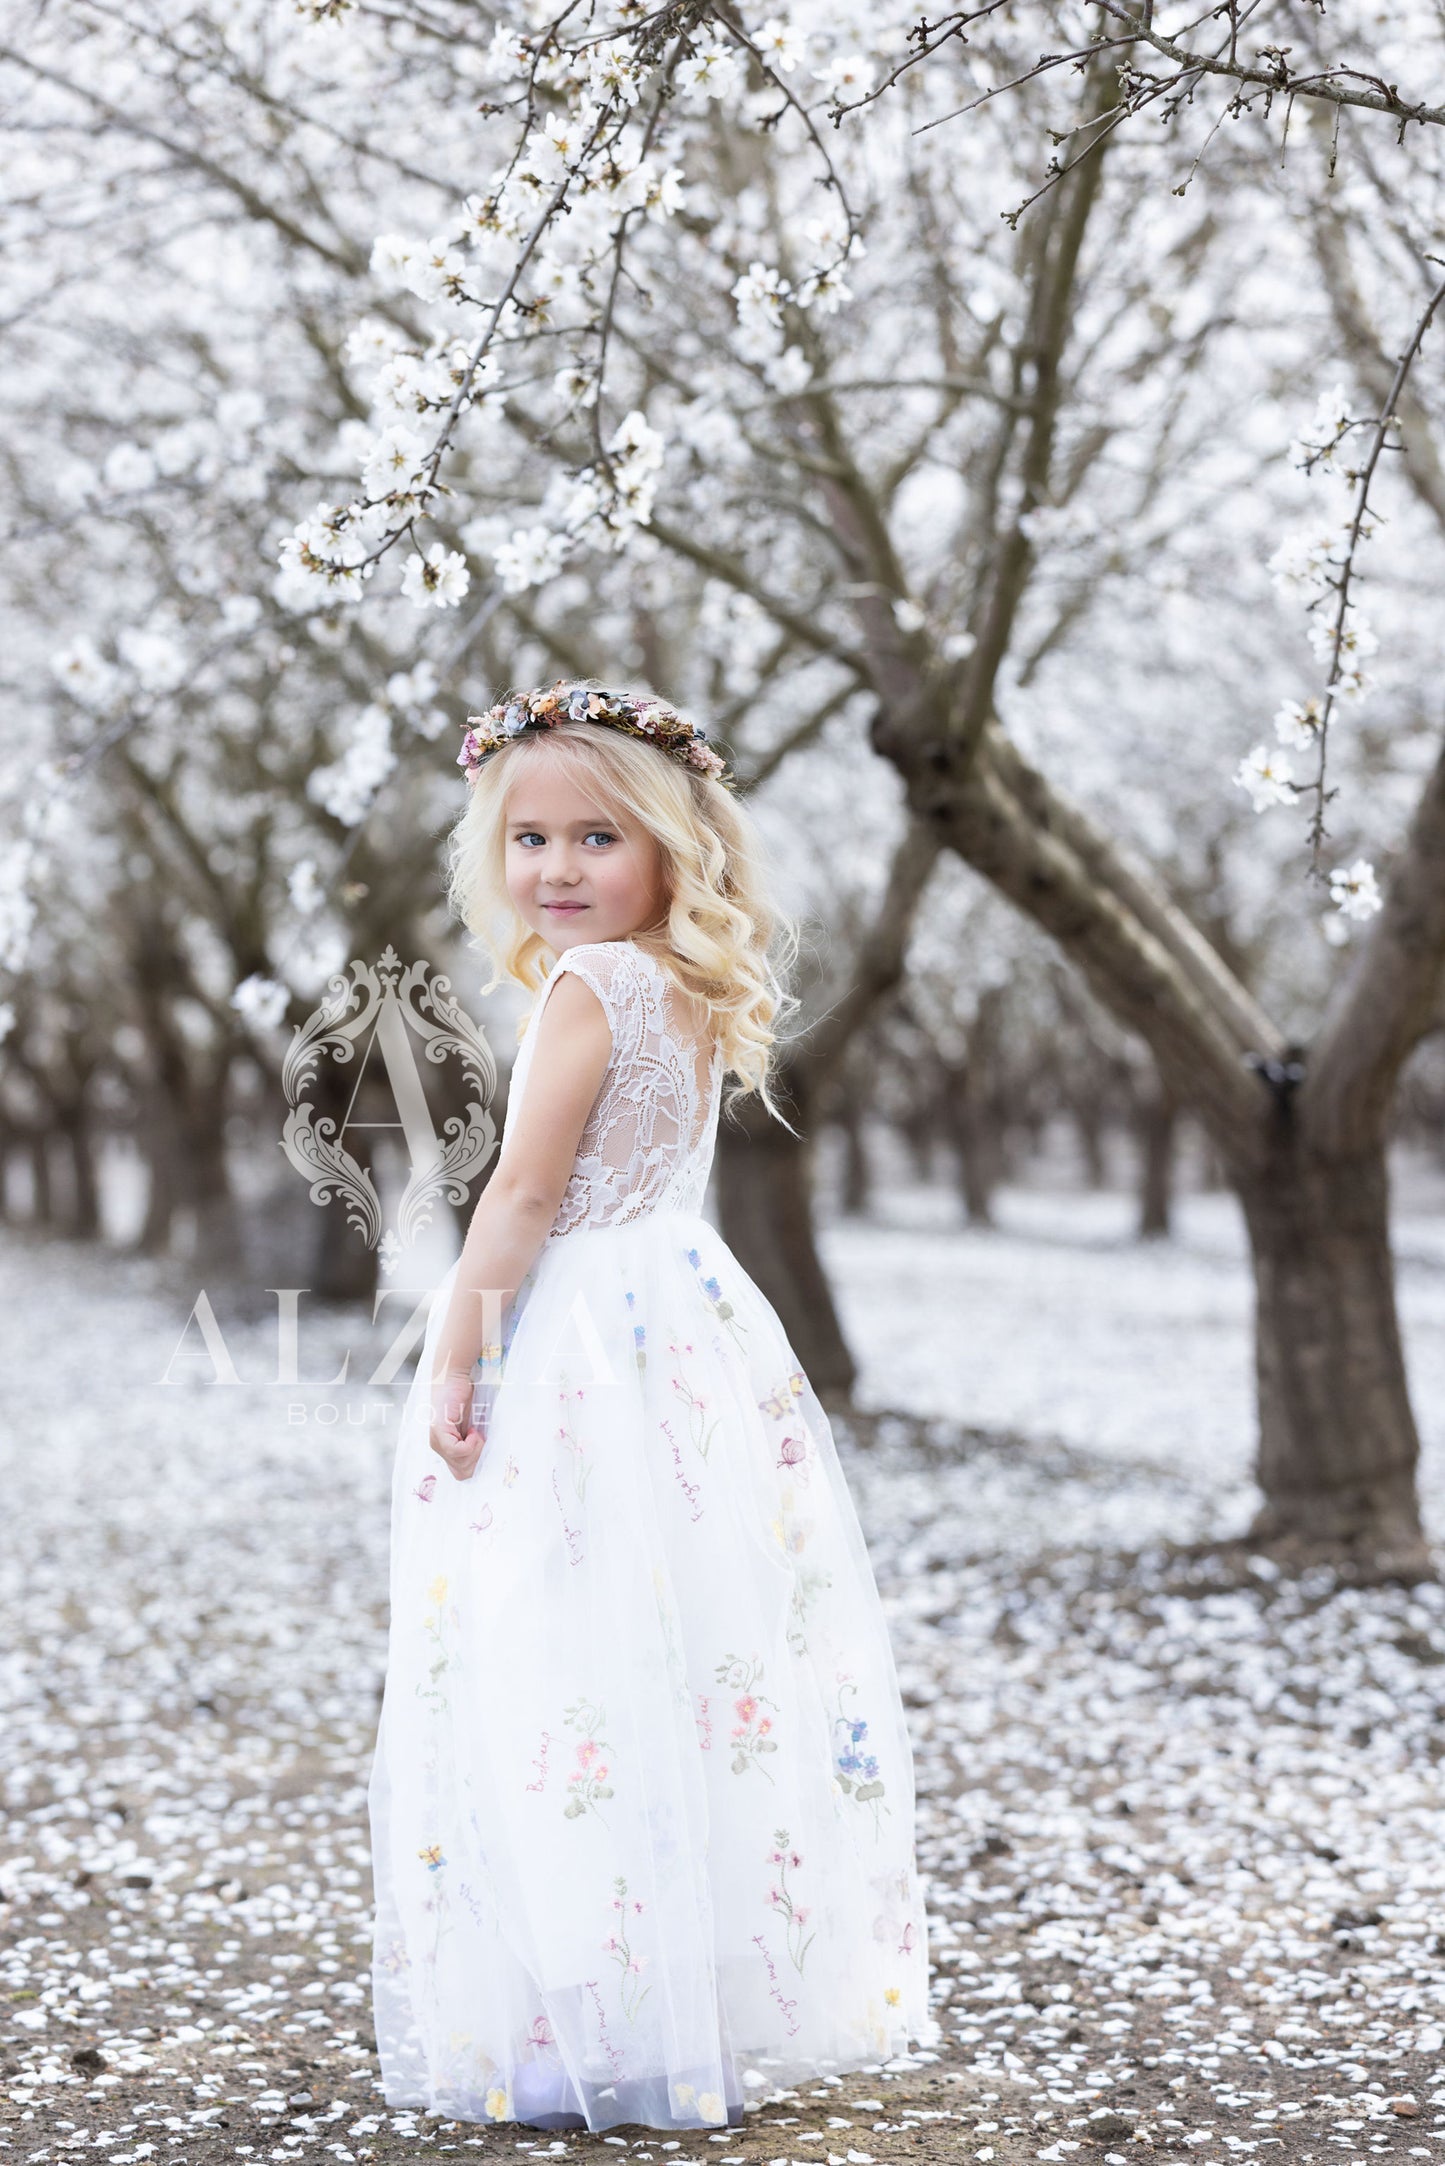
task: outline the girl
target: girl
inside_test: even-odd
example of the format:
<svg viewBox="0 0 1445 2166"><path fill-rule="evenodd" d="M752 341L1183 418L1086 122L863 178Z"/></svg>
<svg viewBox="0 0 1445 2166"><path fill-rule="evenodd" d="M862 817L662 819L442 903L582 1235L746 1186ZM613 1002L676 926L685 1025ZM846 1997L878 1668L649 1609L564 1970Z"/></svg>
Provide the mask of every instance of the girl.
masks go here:
<svg viewBox="0 0 1445 2166"><path fill-rule="evenodd" d="M827 1420L769 1304L702 1213L725 1073L764 1097L779 995L766 952L778 920L763 894L754 831L704 734L660 702L566 683L473 717L461 754L471 798L453 839L452 899L477 935L506 913L505 970L541 993L520 1037L498 1160L437 1302L403 1418L394 1485L389 1663L370 1798L377 1901L373 1994L386 2100L474 2122L702 2129L740 2122L746 2091L879 2062L936 2032L927 2015L925 1923L913 1847L913 1770L885 1621Z"/></svg>

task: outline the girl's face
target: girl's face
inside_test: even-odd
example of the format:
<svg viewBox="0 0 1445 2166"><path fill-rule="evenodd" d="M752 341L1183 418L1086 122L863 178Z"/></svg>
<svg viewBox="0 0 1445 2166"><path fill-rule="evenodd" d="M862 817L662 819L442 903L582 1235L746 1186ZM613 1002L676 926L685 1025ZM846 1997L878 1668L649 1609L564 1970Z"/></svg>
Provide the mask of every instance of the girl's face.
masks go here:
<svg viewBox="0 0 1445 2166"><path fill-rule="evenodd" d="M506 883L511 900L527 925L557 953L582 942L622 939L655 922L664 907L661 859L654 837L635 824L608 814L566 774L560 761L532 759L511 789L506 810Z"/></svg>

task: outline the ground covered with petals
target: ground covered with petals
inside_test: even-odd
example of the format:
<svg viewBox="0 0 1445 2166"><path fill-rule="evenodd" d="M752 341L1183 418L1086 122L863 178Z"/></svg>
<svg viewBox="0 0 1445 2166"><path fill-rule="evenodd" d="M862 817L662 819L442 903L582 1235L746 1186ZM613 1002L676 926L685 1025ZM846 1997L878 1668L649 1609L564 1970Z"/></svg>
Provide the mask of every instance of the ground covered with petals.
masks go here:
<svg viewBox="0 0 1445 2166"><path fill-rule="evenodd" d="M218 1387L208 1360L171 1360L192 1294L178 1271L8 1234L0 1245L4 1387L0 1575L7 1621L0 1737L0 2155L20 2161L394 2160L450 2150L482 2157L968 2162L1333 2161L1366 2153L1425 2159L1445 2150L1445 1598L1437 1586L1342 1589L1325 1568L1285 1582L1264 1557L1229 1569L1179 1547L1238 1525L1241 1470L1190 1448L1191 1408L1165 1436L1100 1406L1107 1450L928 1413L837 1427L890 1615L916 1742L941 2044L934 2053L752 2104L743 2129L708 2138L624 2129L605 2139L459 2126L389 2111L378 2094L370 2018L365 1786L383 1659L386 1508L395 1389L277 1386L274 1318L215 1297L239 1381ZM1180 1340L1235 1329L1245 1310L1228 1256L1155 1274ZM366 1373L356 1316L308 1317L301 1374ZM878 1238L840 1225L829 1232L829 1264L859 1315L873 1302ZM1037 1360L1048 1362L1048 1246L1025 1225L990 1251L995 1282L1032 1245ZM939 1239L938 1257L968 1280L970 1248ZM54 1319L79 1350L56 1367ZM1048 1388L1070 1397L1055 1347Z"/></svg>

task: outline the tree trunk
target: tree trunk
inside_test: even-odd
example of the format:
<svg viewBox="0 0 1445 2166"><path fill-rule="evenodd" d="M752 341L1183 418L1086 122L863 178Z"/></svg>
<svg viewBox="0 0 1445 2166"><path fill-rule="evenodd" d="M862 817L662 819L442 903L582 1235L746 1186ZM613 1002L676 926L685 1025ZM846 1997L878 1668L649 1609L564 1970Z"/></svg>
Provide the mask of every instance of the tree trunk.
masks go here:
<svg viewBox="0 0 1445 2166"><path fill-rule="evenodd" d="M147 1185L143 1220L134 1245L138 1253L155 1256L165 1255L169 1248L173 1217L177 1199L173 1168L173 1147L167 1124L160 1119L158 1105L144 1109L141 1124L141 1143L147 1171Z"/></svg>
<svg viewBox="0 0 1445 2166"><path fill-rule="evenodd" d="M959 1159L960 1183L967 1223L978 1228L988 1229L993 1227L992 1199L1000 1168L1000 1157L987 1106L966 1102L959 1110L955 1133Z"/></svg>
<svg viewBox="0 0 1445 2166"><path fill-rule="evenodd" d="M1136 1128L1140 1145L1138 1234L1141 1239L1167 1238L1171 1230L1174 1161L1178 1116L1177 1104L1169 1094L1158 1089L1146 1095L1136 1111Z"/></svg>
<svg viewBox="0 0 1445 2166"><path fill-rule="evenodd" d="M987 988L979 997L962 1066L950 1068L944 1101L958 1161L961 1192L968 1224L989 1229L993 1224L992 1197L1003 1174L1001 1101L998 1070L1005 1002L1004 989L996 986Z"/></svg>
<svg viewBox="0 0 1445 2166"><path fill-rule="evenodd" d="M54 1192L51 1169L49 1132L42 1127L31 1131L28 1141L31 1170L32 1199L31 1218L34 1224L47 1227L52 1223L54 1215Z"/></svg>
<svg viewBox="0 0 1445 2166"><path fill-rule="evenodd" d="M100 1230L99 1190L92 1135L89 1124L82 1112L64 1120L61 1128L71 1173L71 1232L82 1238L95 1238Z"/></svg>
<svg viewBox="0 0 1445 2166"><path fill-rule="evenodd" d="M1427 788L1386 905L1305 1064L1161 889L990 729L975 768L959 783L949 748L927 746L912 774L914 810L932 814L955 848L1060 942L1113 1014L1150 1044L1165 1088L1210 1130L1246 1211L1259 1276L1257 1358L1261 1405L1258 1480L1267 1500L1253 1538L1299 1554L1345 1549L1352 1563L1407 1576L1429 1568L1415 1501L1416 1445L1394 1305L1384 1152L1390 1085L1408 1048L1436 1011L1445 935L1434 921L1445 909L1445 756Z"/></svg>
<svg viewBox="0 0 1445 2166"><path fill-rule="evenodd" d="M843 1213L860 1216L869 1206L872 1189L872 1171L863 1130L862 1108L850 1095L844 1093L842 1104L834 1117L843 1137L844 1147L841 1202Z"/></svg>
<svg viewBox="0 0 1445 2166"><path fill-rule="evenodd" d="M856 1371L816 1247L812 1216L811 1145L792 1136L750 1100L718 1125L717 1190L721 1234L776 1311L786 1335L820 1398L845 1399L854 1387ZM779 1097L795 1127L807 1131L807 1115L794 1098Z"/></svg>
<svg viewBox="0 0 1445 2166"><path fill-rule="evenodd" d="M376 1251L348 1221L340 1201L336 1199L320 1208L316 1242L310 1277L311 1289L319 1300L335 1303L371 1302L378 1282L378 1259ZM362 1151L352 1150L359 1163L367 1163Z"/></svg>
<svg viewBox="0 0 1445 2166"><path fill-rule="evenodd" d="M917 822L910 822L893 854L887 885L858 950L848 984L781 1059L770 1090L797 1135L772 1118L756 1097L745 1100L719 1123L717 1148L719 1221L724 1238L773 1306L819 1397L839 1401L850 1396L857 1373L817 1250L812 1219L812 1142L820 1106L827 1104L833 1080L845 1092L848 1052L880 1005L895 995L903 977L908 941L918 906L940 854L940 843Z"/></svg>
<svg viewBox="0 0 1445 2166"><path fill-rule="evenodd" d="M1092 1092L1074 1100L1072 1108L1074 1123L1079 1144L1086 1188L1096 1192L1103 1189L1106 1183L1107 1168L1104 1144L1104 1112L1102 1103Z"/></svg>
<svg viewBox="0 0 1445 2166"><path fill-rule="evenodd" d="M331 1303L370 1302L378 1285L378 1251L350 1221L343 1200L334 1194L328 1202L314 1207L317 1226L309 1284L317 1299ZM333 1120L340 1137L356 1082L350 1070L339 1070L333 1061L322 1061L312 1096L318 1120ZM358 1165L375 1179L375 1160L371 1128L358 1120L345 1129L343 1141Z"/></svg>
<svg viewBox="0 0 1445 2166"><path fill-rule="evenodd" d="M896 1130L906 1145L914 1178L919 1185L926 1186L932 1183L937 1135L937 1112L935 1106L930 1102L909 1108L899 1119Z"/></svg>
<svg viewBox="0 0 1445 2166"><path fill-rule="evenodd" d="M1237 1184L1254 1252L1256 1276L1256 1354L1260 1429L1258 1478L1267 1500L1252 1531L1259 1540L1284 1537L1366 1552L1371 1563L1420 1567L1426 1558L1414 1495L1418 1448L1397 1322L1389 1231L1388 1179L1384 1143L1347 1157L1328 1158L1289 1132L1264 1161Z"/></svg>
<svg viewBox="0 0 1445 2166"><path fill-rule="evenodd" d="M226 1069L191 1086L176 1113L178 1204L194 1213L193 1261L200 1271L233 1273L244 1264L244 1243L225 1150L226 1074Z"/></svg>

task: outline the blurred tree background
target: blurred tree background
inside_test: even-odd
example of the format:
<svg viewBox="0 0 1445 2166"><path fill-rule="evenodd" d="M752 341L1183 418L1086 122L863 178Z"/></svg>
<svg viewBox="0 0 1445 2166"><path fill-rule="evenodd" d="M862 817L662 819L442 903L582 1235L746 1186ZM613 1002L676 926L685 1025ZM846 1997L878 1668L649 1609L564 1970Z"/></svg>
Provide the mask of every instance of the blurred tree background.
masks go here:
<svg viewBox="0 0 1445 2166"><path fill-rule="evenodd" d="M278 1270L324 1299L368 1299L379 1259L280 1159L287 1043L350 957L428 959L475 1016L475 968L439 903L460 726L504 687L575 673L647 683L690 707L728 748L806 931L802 1018L779 1069L802 1145L748 1106L719 1133L716 1212L821 1390L846 1407L858 1369L819 1248L821 1222L880 1213L910 1180L948 1223L986 1233L1016 1193L1127 1189L1138 1240L1168 1242L1180 1192L1238 1195L1258 1272L1261 1541L1334 1545L1387 1568L1422 1569L1414 1421L1394 1310L1386 1169L1441 1159L1445 818L1437 593L1445 551L1445 402L1438 328L1441 115L1400 116L1441 57L1432 11L1216 9L1183 43L1145 7L982 7L913 37L909 19L856 8L758 22L695 8L572 35L534 10L176 5L146 20L90 0L57 0L0 52L6 161L4 473L0 1126L4 1213L14 1228L128 1245L255 1288ZM315 1099L363 1155L386 1090L338 1070ZM459 1077L428 1072L436 1125L459 1110ZM483 1019L505 1057L513 1011Z"/></svg>

